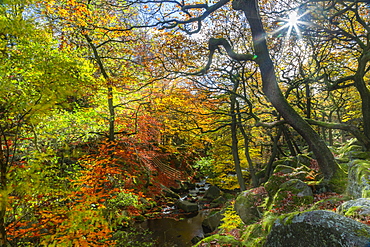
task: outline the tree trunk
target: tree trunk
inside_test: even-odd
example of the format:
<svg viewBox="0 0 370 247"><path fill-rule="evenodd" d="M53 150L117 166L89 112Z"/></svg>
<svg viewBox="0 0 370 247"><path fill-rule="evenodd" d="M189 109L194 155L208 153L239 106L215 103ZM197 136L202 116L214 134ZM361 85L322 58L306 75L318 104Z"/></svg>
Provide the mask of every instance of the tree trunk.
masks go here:
<svg viewBox="0 0 370 247"><path fill-rule="evenodd" d="M362 109L363 121L364 133L366 137L370 140L370 92L364 80L364 77L366 73L366 66L370 59L370 52L367 52L359 58L359 63L356 75L355 76L355 86L357 89L361 97L362 103ZM370 150L370 146L366 146L367 150Z"/></svg>
<svg viewBox="0 0 370 247"><path fill-rule="evenodd" d="M280 126L280 127L287 143L290 153L291 156L297 156L297 153L293 145L289 131L285 125L284 125Z"/></svg>
<svg viewBox="0 0 370 247"><path fill-rule="evenodd" d="M109 121L108 137L109 141L114 141L115 139L115 109L113 101L113 88L111 80L106 70L102 60L100 56L99 55L97 48L93 43L91 38L86 34L87 35L84 35L89 45L93 52L94 58L96 61L98 65L100 71L103 76L103 77L107 83L107 99L109 114L108 123Z"/></svg>
<svg viewBox="0 0 370 247"><path fill-rule="evenodd" d="M109 112L109 124L108 137L109 141L114 141L115 139L115 112L113 100L113 89L111 85L109 77L105 79L108 80L108 85L107 100Z"/></svg>
<svg viewBox="0 0 370 247"><path fill-rule="evenodd" d="M274 169L273 164L278 153L278 142L282 134L282 130L283 129L279 128L277 133L275 137L272 137L273 141L272 152L269 160L267 164L265 172L265 176L264 180L267 181L272 174Z"/></svg>
<svg viewBox="0 0 370 247"><path fill-rule="evenodd" d="M244 142L244 152L248 163L250 176L251 176L252 184L252 186L253 188L258 187L259 183L258 179L256 175L256 169L250 156L249 151L249 139L248 135L245 130L242 124L242 118L241 116L239 104L237 104L237 108L236 108L238 119L238 126L243 136Z"/></svg>
<svg viewBox="0 0 370 247"><path fill-rule="evenodd" d="M246 187L242 172L240 165L240 159L238 151L238 147L237 128L237 119L235 107L236 105L236 97L233 93L230 97L231 101L230 112L232 120L231 122L231 126L232 146L232 154L233 158L238 181L240 188L241 191L245 191Z"/></svg>
<svg viewBox="0 0 370 247"><path fill-rule="evenodd" d="M334 130L330 129L328 131L328 140L329 146L333 146L334 142L333 137L333 131ZM331 111L330 110L328 117L328 121L331 122L332 122L332 116L333 112Z"/></svg>
<svg viewBox="0 0 370 247"><path fill-rule="evenodd" d="M259 12L258 5L256 0L233 0L233 9L243 11L250 25L252 35L254 50L257 57L256 62L258 63L262 79L263 91L268 99L285 120L304 138L315 155L321 170L326 180L331 179L337 170L338 166L335 161L333 155L324 142L308 123L294 110L284 97L278 85L274 65L270 57L266 39L266 34L264 30Z"/></svg>

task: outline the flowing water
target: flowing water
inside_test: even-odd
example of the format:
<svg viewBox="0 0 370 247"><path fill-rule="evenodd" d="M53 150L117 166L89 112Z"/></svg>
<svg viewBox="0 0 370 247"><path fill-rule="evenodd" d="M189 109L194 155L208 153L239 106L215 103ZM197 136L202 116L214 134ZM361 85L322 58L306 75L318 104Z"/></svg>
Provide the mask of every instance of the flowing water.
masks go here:
<svg viewBox="0 0 370 247"><path fill-rule="evenodd" d="M171 218L167 218L147 220L139 224L140 228L147 229L153 233L146 237L152 238L155 243L155 246L162 247L187 247L192 246L191 240L197 236L203 236L202 222L205 216L205 211L200 211L197 216L180 220L176 220Z"/></svg>
<svg viewBox="0 0 370 247"><path fill-rule="evenodd" d="M175 211L177 211L175 207L166 207L161 210L164 218L158 219L149 219L135 226L140 229L148 230L153 233L145 237L152 239L156 247L187 247L192 246L191 240L196 236L203 237L204 233L202 227L202 223L208 211L206 210L200 210L196 216L178 220L171 218L165 218ZM188 199L192 199L196 200L201 198L210 185L205 180L195 183L195 187L182 195L181 200Z"/></svg>

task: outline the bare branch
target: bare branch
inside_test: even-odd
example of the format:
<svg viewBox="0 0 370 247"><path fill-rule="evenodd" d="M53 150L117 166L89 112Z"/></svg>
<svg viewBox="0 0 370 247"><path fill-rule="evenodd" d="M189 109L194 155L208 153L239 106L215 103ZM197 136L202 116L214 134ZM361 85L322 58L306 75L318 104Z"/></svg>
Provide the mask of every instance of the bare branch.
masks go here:
<svg viewBox="0 0 370 247"><path fill-rule="evenodd" d="M271 123L261 122L256 122L255 126L258 127L262 127L271 128L282 125L288 123L284 120L277 120L279 121L269 122Z"/></svg>
<svg viewBox="0 0 370 247"><path fill-rule="evenodd" d="M254 61L257 57L256 55L248 54L241 54L234 52L234 51L228 41L224 38L217 38L219 39L214 38L210 38L209 41L209 48L210 52L208 57L208 61L205 67L200 71L195 74L197 75L201 75L206 73L209 69L212 63L213 55L215 51L220 47L218 46L223 46L225 49L228 55L233 59L239 61Z"/></svg>
<svg viewBox="0 0 370 247"><path fill-rule="evenodd" d="M362 143L365 147L370 147L370 143L369 139L365 136L361 130L356 127L355 126L343 123L336 123L324 122L316 120L310 119L305 119L308 123L330 129L338 129L346 131L350 133L357 138L358 141Z"/></svg>

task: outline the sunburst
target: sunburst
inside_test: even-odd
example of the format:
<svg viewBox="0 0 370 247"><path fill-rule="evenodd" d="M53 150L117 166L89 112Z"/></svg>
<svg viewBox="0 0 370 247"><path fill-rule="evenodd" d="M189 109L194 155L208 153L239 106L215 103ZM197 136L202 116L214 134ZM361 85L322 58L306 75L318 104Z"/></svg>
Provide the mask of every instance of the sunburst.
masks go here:
<svg viewBox="0 0 370 247"><path fill-rule="evenodd" d="M300 28L304 25L306 26L310 25L309 23L302 20L303 17L309 13L309 11L304 12L303 14L299 14L296 10L294 10L289 13L287 18L283 18L279 19L277 23L280 27L273 31L270 35L274 35L279 34L278 36L285 36L284 39L282 46L281 58L286 50L287 49L287 45L292 38L293 36L298 38L299 41L302 37L302 33Z"/></svg>

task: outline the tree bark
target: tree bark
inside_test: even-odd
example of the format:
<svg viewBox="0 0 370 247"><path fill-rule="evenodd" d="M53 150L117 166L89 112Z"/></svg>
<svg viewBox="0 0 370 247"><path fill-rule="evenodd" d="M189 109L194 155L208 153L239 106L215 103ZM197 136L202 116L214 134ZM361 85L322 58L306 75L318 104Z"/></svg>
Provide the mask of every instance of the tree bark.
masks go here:
<svg viewBox="0 0 370 247"><path fill-rule="evenodd" d="M113 101L113 88L112 84L111 79L106 70L102 60L100 56L99 55L97 48L93 43L91 38L86 34L84 35L89 45L93 52L94 57L98 65L100 71L103 77L107 83L107 101L109 113L108 122L109 122L108 137L109 141L114 141L115 139L115 109Z"/></svg>
<svg viewBox="0 0 370 247"><path fill-rule="evenodd" d="M364 77L366 73L366 66L367 64L370 60L370 51L364 51L364 53L359 59L358 63L358 67L356 75L354 77L354 83L360 95L362 102L362 109L363 121L364 133L368 140L370 140L370 92L364 80ZM370 146L366 146L366 150L370 150Z"/></svg>
<svg viewBox="0 0 370 247"><path fill-rule="evenodd" d="M315 155L321 170L326 180L330 180L338 169L338 165L336 163L333 155L319 135L312 128L291 106L284 97L278 85L274 65L270 57L266 39L266 33L264 30L259 12L259 8L256 0L234 0L232 5L235 10L242 10L244 13L249 23L251 29L254 49L254 51L257 57L255 60L259 66L262 79L263 91L268 99L285 120L303 137Z"/></svg>
<svg viewBox="0 0 370 247"><path fill-rule="evenodd" d="M248 163L250 176L251 176L252 183L252 187L254 188L258 187L259 183L258 179L256 175L256 169L250 156L249 149L249 139L248 135L244 129L244 128L242 125L241 116L239 107L237 107L238 119L238 125L241 132L243 136L244 142L244 150L246 158Z"/></svg>
<svg viewBox="0 0 370 247"><path fill-rule="evenodd" d="M230 95L230 100L231 100L230 104L231 124L232 147L232 154L233 158L238 181L240 188L241 191L245 191L246 187L241 168L240 163L240 159L238 151L239 147L238 148L237 128L238 126L236 112L236 96L233 94Z"/></svg>

